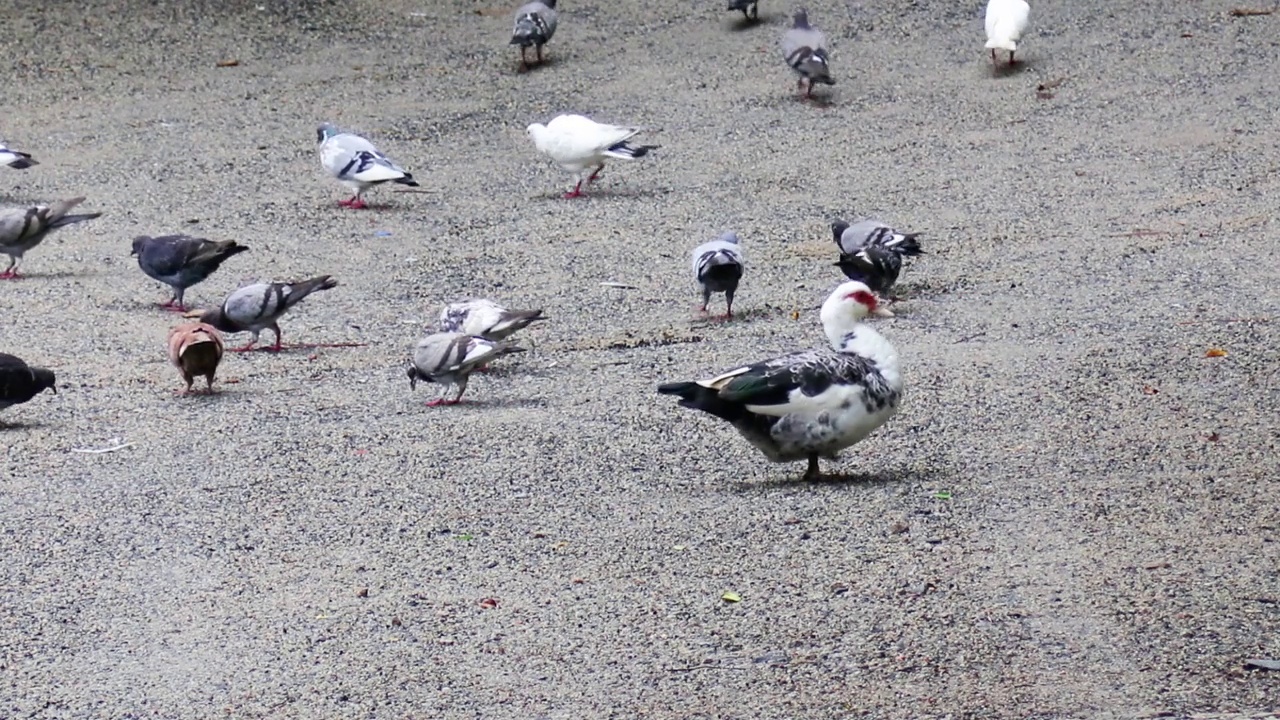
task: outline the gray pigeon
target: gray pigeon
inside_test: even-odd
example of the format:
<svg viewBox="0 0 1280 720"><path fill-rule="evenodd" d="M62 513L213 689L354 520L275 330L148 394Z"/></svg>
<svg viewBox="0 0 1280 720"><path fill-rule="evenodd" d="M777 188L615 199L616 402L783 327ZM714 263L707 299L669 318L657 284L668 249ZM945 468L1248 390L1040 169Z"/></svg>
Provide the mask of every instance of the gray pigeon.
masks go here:
<svg viewBox="0 0 1280 720"><path fill-rule="evenodd" d="M99 217L103 213L92 213L69 215L69 211L84 201L85 197L78 197L46 205L36 205L25 208L16 208L0 211L0 253L10 256L10 265L0 275L0 279L15 279L19 277L18 270L24 254L42 242L49 232L65 226Z"/></svg>
<svg viewBox="0 0 1280 720"><path fill-rule="evenodd" d="M347 200L338 201L340 205L354 209L362 209L367 207L362 198L363 193L371 187L389 182L415 187L419 185L410 174L401 168L365 138L359 135L342 131L331 123L323 123L317 127L318 151L322 166L329 174L354 191L354 196Z"/></svg>
<svg viewBox="0 0 1280 720"><path fill-rule="evenodd" d="M805 88L805 98L811 97L814 83L834 85L835 81L830 77L825 37L823 33L809 24L806 9L800 8L794 15L794 26L785 32L781 40L781 47L787 63L799 76L797 88Z"/></svg>
<svg viewBox="0 0 1280 720"><path fill-rule="evenodd" d="M16 169L26 169L39 164L30 154L11 149L7 145L3 140L0 140L0 165L4 165Z"/></svg>
<svg viewBox="0 0 1280 720"><path fill-rule="evenodd" d="M527 49L531 46L536 46L536 58L539 64L543 62L542 49L545 44L550 41L555 32L557 24L556 0L535 0L519 7L516 11L513 33L509 44L521 46L521 66L525 68L529 67L526 57Z"/></svg>
<svg viewBox="0 0 1280 720"><path fill-rule="evenodd" d="M203 281L227 259L250 248L231 241L216 242L180 234L154 237L140 236L133 240L131 254L137 256L140 269L148 276L170 286L174 291L173 298L160 306L182 312L187 310L183 303L185 290Z"/></svg>
<svg viewBox="0 0 1280 720"><path fill-rule="evenodd" d="M547 319L540 310L510 310L489 299L472 299L449 304L441 312L439 320L439 331L444 332L460 332L494 341L500 341L535 322Z"/></svg>
<svg viewBox="0 0 1280 720"><path fill-rule="evenodd" d="M55 372L44 368L32 367L18 357L0 352L0 409L27 402L45 389L50 389L57 395Z"/></svg>
<svg viewBox="0 0 1280 720"><path fill-rule="evenodd" d="M413 390L418 380L443 384L447 387L441 397L427 403L428 406L451 405L460 403L471 373L481 366L505 354L526 351L508 342L494 342L483 338L455 332L444 332L426 336L416 344L407 373ZM458 387L457 393L451 401L446 396L450 384Z"/></svg>
<svg viewBox="0 0 1280 720"><path fill-rule="evenodd" d="M753 22L758 20L758 0L729 0L727 11L732 11L737 10L742 12L745 20Z"/></svg>
<svg viewBox="0 0 1280 720"><path fill-rule="evenodd" d="M702 290L703 302L700 310L705 314L712 292L725 292L727 308L723 319L732 319L732 306L735 293L744 270L743 255L738 236L732 232L726 232L717 239L703 244L694 249L692 256L692 265L693 273Z"/></svg>
<svg viewBox="0 0 1280 720"><path fill-rule="evenodd" d="M900 232L878 220L864 219L852 225L842 221L836 221L831 225L834 239L840 251L840 257L836 264L848 279L864 282L876 293L885 295L897 280L901 270L903 258L921 255L923 251L917 240L918 234Z"/></svg>
<svg viewBox="0 0 1280 720"><path fill-rule="evenodd" d="M251 340L245 346L232 349L237 352L243 352L252 348L258 341L261 329L271 329L275 334L275 345L266 349L275 352L282 349L281 334L277 321L282 315L313 292L330 289L338 285L337 281L326 275L299 282L257 283L240 288L231 293L219 308L205 311L199 315L199 321L206 323L225 333L252 332Z"/></svg>

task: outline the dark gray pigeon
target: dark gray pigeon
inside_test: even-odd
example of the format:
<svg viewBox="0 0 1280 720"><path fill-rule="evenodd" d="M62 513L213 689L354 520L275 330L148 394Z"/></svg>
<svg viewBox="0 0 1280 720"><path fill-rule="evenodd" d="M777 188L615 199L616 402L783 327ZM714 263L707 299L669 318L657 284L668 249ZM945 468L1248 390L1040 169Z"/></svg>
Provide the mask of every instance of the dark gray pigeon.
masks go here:
<svg viewBox="0 0 1280 720"><path fill-rule="evenodd" d="M516 11L512 37L509 44L521 46L521 67L529 67L526 57L527 49L531 46L536 47L536 57L538 64L543 62L542 48L554 35L557 25L556 0L535 0L519 7Z"/></svg>
<svg viewBox="0 0 1280 720"><path fill-rule="evenodd" d="M282 315L313 292L330 289L338 285L337 281L326 275L299 282L258 283L239 288L230 294L219 308L205 311L199 315L199 320L225 333L252 332L251 340L245 346L231 350L241 352L251 349L258 341L261 330L270 328L275 334L275 344L267 350L278 351L282 349L281 334L277 321Z"/></svg>
<svg viewBox="0 0 1280 720"><path fill-rule="evenodd" d="M727 11L741 11L746 21L758 21L758 0L729 0Z"/></svg>
<svg viewBox="0 0 1280 720"><path fill-rule="evenodd" d="M795 12L793 20L794 26L785 32L781 40L781 46L786 62L799 76L797 88L805 88L805 98L810 97L815 83L834 85L836 81L830 76L825 36L809 23L806 10L802 8Z"/></svg>
<svg viewBox="0 0 1280 720"><path fill-rule="evenodd" d="M692 256L692 266L694 275L701 288L703 300L701 311L706 313L712 292L723 292L726 296L726 313L724 319L732 319L732 303L744 269L743 255L738 236L732 232L726 232L717 239L703 244L694 249Z"/></svg>
<svg viewBox="0 0 1280 720"><path fill-rule="evenodd" d="M26 169L39 164L29 153L21 152L8 147L4 141L0 139L0 165L4 165L16 169Z"/></svg>
<svg viewBox="0 0 1280 720"><path fill-rule="evenodd" d="M0 253L10 256L10 264L0 275L0 279L18 279L19 266L25 253L42 242L47 234L53 230L83 221L99 217L103 213L91 213L71 215L69 211L84 201L85 197L78 197L46 205L36 205L25 208L16 208L0 211Z"/></svg>
<svg viewBox="0 0 1280 720"><path fill-rule="evenodd" d="M170 286L174 291L174 296L160 307L185 312L184 297L185 290L203 281L227 259L250 248L231 241L216 242L181 234L154 237L140 236L133 239L131 255L137 256L140 269L148 276Z"/></svg>
<svg viewBox="0 0 1280 720"><path fill-rule="evenodd" d="M915 233L903 233L877 220L865 219L851 225L842 221L836 221L831 225L834 239L840 251L840 257L836 264L849 279L863 282L876 292L884 296L896 282L899 276L904 258L923 254Z"/></svg>
<svg viewBox="0 0 1280 720"><path fill-rule="evenodd" d="M495 359L505 354L525 351L512 343L504 341L493 341L463 333L446 332L431 334L420 340L415 346L407 372L412 390L419 379L445 385L444 395L427 403L428 406L451 405L460 403L471 373ZM446 397L450 385L457 387L457 393L451 400Z"/></svg>
<svg viewBox="0 0 1280 720"><path fill-rule="evenodd" d="M32 367L18 357L0 352L0 409L27 402L46 389L50 389L57 395L55 372L44 368Z"/></svg>

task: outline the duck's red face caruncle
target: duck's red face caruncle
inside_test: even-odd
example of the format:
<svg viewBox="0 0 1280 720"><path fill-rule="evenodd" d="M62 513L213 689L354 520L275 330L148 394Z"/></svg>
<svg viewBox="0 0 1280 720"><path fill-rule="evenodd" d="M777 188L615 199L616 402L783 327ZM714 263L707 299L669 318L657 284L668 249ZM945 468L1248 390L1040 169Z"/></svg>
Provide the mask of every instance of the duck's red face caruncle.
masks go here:
<svg viewBox="0 0 1280 720"><path fill-rule="evenodd" d="M868 290L859 289L847 294L845 297L865 307L868 314L874 313L878 305L878 300L874 294Z"/></svg>

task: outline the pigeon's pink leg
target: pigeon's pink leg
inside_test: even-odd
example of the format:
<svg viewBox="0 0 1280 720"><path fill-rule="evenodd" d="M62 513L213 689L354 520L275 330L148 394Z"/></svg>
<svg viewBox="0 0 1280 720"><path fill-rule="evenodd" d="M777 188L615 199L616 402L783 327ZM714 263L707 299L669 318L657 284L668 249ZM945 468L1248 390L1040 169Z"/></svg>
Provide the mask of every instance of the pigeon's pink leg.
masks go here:
<svg viewBox="0 0 1280 720"><path fill-rule="evenodd" d="M16 265L11 265L10 267L0 274L0 279L20 279L21 276L17 273Z"/></svg>
<svg viewBox="0 0 1280 720"><path fill-rule="evenodd" d="M1015 57L1015 51L1010 51L1009 54L1009 65L1014 65L1016 62L1014 55Z"/></svg>
<svg viewBox="0 0 1280 720"><path fill-rule="evenodd" d="M586 182L589 184L597 179L601 174L604 168L604 164L603 163L598 166L588 178Z"/></svg>
<svg viewBox="0 0 1280 720"><path fill-rule="evenodd" d="M461 399L450 400L445 398L438 398L438 399L427 402L426 406L430 407L449 406L456 405L462 402Z"/></svg>
<svg viewBox="0 0 1280 720"><path fill-rule="evenodd" d="M565 193L563 197L566 199L570 199L580 197L584 194L581 191L582 181L579 181L575 186L575 187L572 191Z"/></svg>
<svg viewBox="0 0 1280 720"><path fill-rule="evenodd" d="M283 349L281 339L282 341L281 332L278 326L274 324L270 326L275 334L275 341L274 345L265 349L266 351L273 352L279 352Z"/></svg>
<svg viewBox="0 0 1280 720"><path fill-rule="evenodd" d="M993 47L991 50L991 58L993 65L993 67L998 65L996 54L996 51Z"/></svg>
<svg viewBox="0 0 1280 720"><path fill-rule="evenodd" d="M536 50L537 60L540 65L544 62L542 51L542 45L536 45Z"/></svg>
<svg viewBox="0 0 1280 720"><path fill-rule="evenodd" d="M185 312L189 309L182 304L178 304L174 298L162 303L157 304L159 308L173 312Z"/></svg>

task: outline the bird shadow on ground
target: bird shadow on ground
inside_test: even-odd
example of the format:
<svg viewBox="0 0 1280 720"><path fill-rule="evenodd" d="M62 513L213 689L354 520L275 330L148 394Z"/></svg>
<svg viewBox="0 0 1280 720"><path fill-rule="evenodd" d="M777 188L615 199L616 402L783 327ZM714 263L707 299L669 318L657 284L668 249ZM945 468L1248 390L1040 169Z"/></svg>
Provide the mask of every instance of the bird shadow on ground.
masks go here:
<svg viewBox="0 0 1280 720"><path fill-rule="evenodd" d="M578 198L564 198L563 193L545 194L535 196L539 199L548 200L561 200L565 202L599 200L617 200L658 199L665 198L671 194L670 190L666 188L624 189L612 189L593 187Z"/></svg>
<svg viewBox="0 0 1280 720"><path fill-rule="evenodd" d="M543 61L535 61L529 64L518 63L516 72L519 74L529 74L545 67L554 65L555 61L550 55L544 55Z"/></svg>
<svg viewBox="0 0 1280 720"><path fill-rule="evenodd" d="M729 23L729 30L733 32L743 32L770 24L772 16L768 15L762 15L757 19L751 19L739 17Z"/></svg>
<svg viewBox="0 0 1280 720"><path fill-rule="evenodd" d="M265 353L271 355L278 355L289 354L293 351L302 351L322 349L342 349L366 347L369 343L351 342L341 342L337 343L309 343L283 344L278 350L269 345L255 346L248 349L234 348L228 348L226 352L233 352L237 354L248 356L257 353Z"/></svg>
<svg viewBox="0 0 1280 720"><path fill-rule="evenodd" d="M15 278L4 278L8 280L50 280L89 277L92 273L65 271L28 273L24 271L20 275Z"/></svg>
<svg viewBox="0 0 1280 720"><path fill-rule="evenodd" d="M455 405L427 406L425 402L417 405L424 410L431 410L444 412L465 408L474 408L487 410L545 408L548 404L541 399L502 398L490 399L473 399L468 397Z"/></svg>
<svg viewBox="0 0 1280 720"><path fill-rule="evenodd" d="M31 430L43 428L47 425L39 421L19 422L12 422L0 421L0 431L17 430Z"/></svg>
<svg viewBox="0 0 1280 720"><path fill-rule="evenodd" d="M803 478L803 474L798 472L788 478L759 481L732 483L729 487L735 492L744 494L794 488L819 489L843 489L855 487L870 487L893 483L914 482L929 482L941 474L935 470L920 471L908 468L900 469L884 469L875 471L824 473L815 479L809 480Z"/></svg>
<svg viewBox="0 0 1280 720"><path fill-rule="evenodd" d="M991 75L993 78L1000 79L1008 78L1017 76L1028 70L1032 69L1030 62L1023 60L1019 60L1015 62L1002 62L992 68Z"/></svg>

